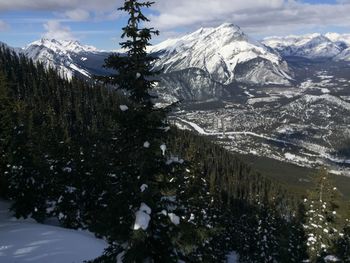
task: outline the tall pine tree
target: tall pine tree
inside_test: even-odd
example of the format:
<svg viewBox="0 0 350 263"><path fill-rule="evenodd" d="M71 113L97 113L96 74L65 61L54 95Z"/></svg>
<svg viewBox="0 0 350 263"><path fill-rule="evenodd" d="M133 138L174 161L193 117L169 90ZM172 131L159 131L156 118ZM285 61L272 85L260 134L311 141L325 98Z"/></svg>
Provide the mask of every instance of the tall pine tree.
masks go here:
<svg viewBox="0 0 350 263"><path fill-rule="evenodd" d="M170 128L166 124L167 109L156 108L153 101L154 97L150 94L155 85L155 74L152 70L151 62L157 58L147 54L146 50L153 35L158 35L158 31L151 28L140 28L141 24L150 21L142 14L142 9L150 7L153 2L140 2L136 0L126 0L119 10L126 11L129 15L128 23L123 29L122 38L127 39L120 44L127 54L114 54L107 59L105 66L116 71L115 75L99 78L108 84L115 85L129 95L129 104L120 106L121 116L118 121L120 131L115 142L118 156L118 178L116 179L115 198L111 215L116 218L109 231L109 239L112 244L101 261L114 260L118 254L123 257L123 262L143 262L147 260L154 262L177 262L180 257L184 257L191 252L184 249L186 240L181 229L187 229L182 219L186 217L186 213L190 214L181 203L177 194L184 188L186 183L183 178L184 170L180 162L167 158L167 132ZM122 245L118 246L115 241Z"/></svg>

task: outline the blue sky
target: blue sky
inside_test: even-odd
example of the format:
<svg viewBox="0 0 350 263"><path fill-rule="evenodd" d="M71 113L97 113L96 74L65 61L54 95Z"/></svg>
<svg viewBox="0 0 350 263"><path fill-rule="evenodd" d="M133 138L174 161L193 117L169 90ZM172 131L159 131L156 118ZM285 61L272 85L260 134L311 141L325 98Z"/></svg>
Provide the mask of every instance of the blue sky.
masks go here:
<svg viewBox="0 0 350 263"><path fill-rule="evenodd" d="M275 35L303 34L317 32L323 33L327 32L350 33L350 0L176 0L158 0L154 7L146 12L152 21L151 25L160 29L162 33L161 37L154 40L155 43L167 38L177 36L198 29L199 27L214 26L227 22L236 24L253 37L258 38ZM123 0L0 0L0 41L7 43L12 46L21 47L42 37L68 39L76 39L85 44L93 45L101 49L109 50L119 48L121 28L125 23L126 19L125 15L116 9L122 4Z"/></svg>

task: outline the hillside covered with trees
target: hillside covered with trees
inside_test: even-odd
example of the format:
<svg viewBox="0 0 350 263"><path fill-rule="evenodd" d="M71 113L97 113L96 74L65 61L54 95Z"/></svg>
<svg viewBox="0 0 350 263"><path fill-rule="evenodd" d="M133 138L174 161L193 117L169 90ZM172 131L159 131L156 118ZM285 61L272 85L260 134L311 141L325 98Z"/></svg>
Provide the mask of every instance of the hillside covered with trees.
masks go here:
<svg viewBox="0 0 350 263"><path fill-rule="evenodd" d="M126 262L225 262L227 253L235 251L239 254L241 262L301 262L308 259L312 262L324 262L331 257L338 258L342 262L350 262L350 225L337 212L337 191L327 179L327 172L322 170L315 177L315 188L302 199L281 185L255 171L231 153L205 138L178 129L169 124L167 116L171 108L156 108L150 94L155 84L150 62L155 59L146 53L146 48L153 34L159 34L156 30L138 27L147 19L140 10L152 4L131 0L125 2L122 9L128 13L130 18L123 35L127 40L121 44L128 51L127 56L115 54L107 59L106 66L119 73L90 82L75 78L69 81L63 78L56 72L15 53L4 46L0 47L0 195L13 201L12 210L16 217L31 217L40 222L52 217L57 218L64 227L76 229L86 229L109 241L109 248L93 262L115 262L121 258ZM123 95L114 89L117 84L128 96Z"/></svg>

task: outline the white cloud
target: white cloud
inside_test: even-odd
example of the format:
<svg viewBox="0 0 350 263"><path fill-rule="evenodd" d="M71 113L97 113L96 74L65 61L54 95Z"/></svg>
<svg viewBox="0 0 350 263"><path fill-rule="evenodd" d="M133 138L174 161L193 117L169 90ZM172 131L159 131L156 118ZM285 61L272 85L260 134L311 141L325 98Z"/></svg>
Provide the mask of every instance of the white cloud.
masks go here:
<svg viewBox="0 0 350 263"><path fill-rule="evenodd" d="M65 12L65 16L70 19L76 21L84 21L89 19L90 17L90 13L88 11L81 9L76 9L72 10L69 10Z"/></svg>
<svg viewBox="0 0 350 263"><path fill-rule="evenodd" d="M246 14L259 12L265 10L274 10L282 7L284 3L284 0L218 0L214 1L210 0L204 0L200 1L192 0L180 0L176 1L168 0L157 1L155 8L160 12L160 16L153 17L154 21L154 24L158 25L162 28L171 28L181 26L189 26L195 24L206 24L211 22L220 21L220 20L225 21L234 14Z"/></svg>
<svg viewBox="0 0 350 263"><path fill-rule="evenodd" d="M10 27L7 23L2 20L0 20L0 32L5 31L7 31Z"/></svg>
<svg viewBox="0 0 350 263"><path fill-rule="evenodd" d="M105 20L114 20L119 17L117 9L121 6L124 0L55 0L0 0L0 12L9 11L46 11L51 12L55 15L62 20L64 19L69 20L66 22L79 21L85 21L93 18L98 21Z"/></svg>
<svg viewBox="0 0 350 263"><path fill-rule="evenodd" d="M224 22L230 22L241 26L243 30L256 35L264 35L293 33L297 31L317 30L321 30L330 26L349 27L350 23L349 15L350 13L350 0L342 0L336 4L308 4L295 0L200 0L180 0L176 1L170 0L159 0L155 7L159 14L151 16L152 25L164 31L169 31L181 27L192 30L202 26L216 26Z"/></svg>
<svg viewBox="0 0 350 263"><path fill-rule="evenodd" d="M46 24L45 22L44 27L47 32L42 36L45 38L51 39L68 40L72 40L76 39L71 30L68 26L65 26L61 25L59 21L55 20L49 20Z"/></svg>
<svg viewBox="0 0 350 263"><path fill-rule="evenodd" d="M91 11L105 10L106 11L114 9L120 6L123 0L98 0L100 1L94 0L0 0L0 11L13 10L35 10L62 11L66 11L70 9L78 9L83 7L85 9Z"/></svg>
<svg viewBox="0 0 350 263"><path fill-rule="evenodd" d="M158 12L151 16L151 24L162 31L171 34L181 28L187 31L191 31L202 26L216 26L224 22L229 22L241 26L244 31L256 35L285 34L317 30L321 31L326 28L332 26L348 28L350 24L349 13L350 15L350 0L337 0L335 4L309 4L305 3L301 0L175 0L156 0L156 4L152 8ZM124 0L12 0L0 0L0 11L13 10L42 10L51 11L63 18L79 21L84 21L93 18L99 21L106 20L117 19L121 13L116 11L122 4Z"/></svg>

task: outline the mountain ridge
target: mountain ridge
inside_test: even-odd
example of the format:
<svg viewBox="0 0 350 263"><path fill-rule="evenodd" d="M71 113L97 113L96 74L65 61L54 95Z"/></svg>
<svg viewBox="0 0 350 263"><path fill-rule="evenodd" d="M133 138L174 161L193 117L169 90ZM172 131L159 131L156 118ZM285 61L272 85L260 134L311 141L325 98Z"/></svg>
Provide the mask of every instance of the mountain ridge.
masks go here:
<svg viewBox="0 0 350 263"><path fill-rule="evenodd" d="M279 52L282 57L295 56L304 57L309 59L328 58L326 59L350 61L350 54L345 54L341 55L346 49L350 48L350 35L346 34L330 33L323 34L317 33L312 34L298 35L292 35L284 37L268 37L263 39L262 43L267 46Z"/></svg>
<svg viewBox="0 0 350 263"><path fill-rule="evenodd" d="M99 50L93 46L83 45L79 42L74 40L60 40L43 38L33 42L22 49L21 52L26 56L36 61L42 62L46 68L56 68L61 75L69 79L76 75L90 78L95 74L107 73L102 66L104 64L104 60L109 54L107 51Z"/></svg>
<svg viewBox="0 0 350 263"><path fill-rule="evenodd" d="M192 33L186 35L180 38L168 40L150 48L150 52L157 54L160 58L155 64L155 68L162 68L165 73L177 71L192 68L198 68L206 71L213 80L221 83L227 85L236 80L258 84L288 84L292 79L289 72L288 66L278 54L268 49L263 45L257 41L253 40L247 35L236 25L225 23L218 27L202 28ZM255 59L259 59L264 62L273 65L270 79L257 83L255 79L243 77L237 78L235 72L238 66Z"/></svg>
<svg viewBox="0 0 350 263"><path fill-rule="evenodd" d="M156 70L164 71L160 76L160 83L157 88L161 96L168 102L174 102L180 100L190 101L226 98L235 93L239 86L253 86L257 88L265 86L274 86L289 87L295 85L295 68L290 66L290 62L287 57L296 55L311 59L320 58L326 58L335 61L350 61L350 35L333 33L321 34L317 33L300 36L274 37L266 38L262 41L254 40L244 33L239 26L230 23L226 23L217 27L201 28L193 32L178 38L169 39L151 47L147 50L160 58L153 65ZM117 53L122 51L104 51L88 45L84 45L74 40L60 40L43 38L28 45L21 49L14 49L16 53L21 53L34 60L42 62L46 68L56 68L61 75L69 79L76 76L90 79L93 75L104 75L112 73L103 67L105 59L113 52Z"/></svg>

